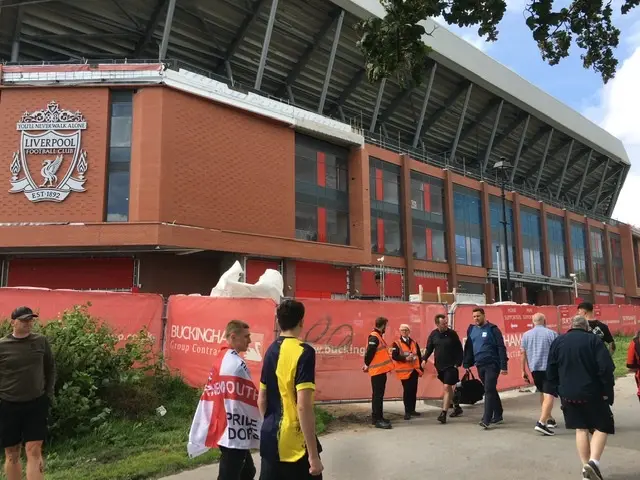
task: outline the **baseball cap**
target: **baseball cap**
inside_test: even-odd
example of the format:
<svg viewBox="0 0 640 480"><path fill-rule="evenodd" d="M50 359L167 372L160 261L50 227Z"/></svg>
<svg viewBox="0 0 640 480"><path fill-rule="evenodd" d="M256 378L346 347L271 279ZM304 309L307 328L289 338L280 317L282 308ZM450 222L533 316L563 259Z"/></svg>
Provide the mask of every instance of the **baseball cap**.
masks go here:
<svg viewBox="0 0 640 480"><path fill-rule="evenodd" d="M22 306L17 308L12 312L11 317L12 320L30 320L39 316L33 312L31 308L24 306Z"/></svg>

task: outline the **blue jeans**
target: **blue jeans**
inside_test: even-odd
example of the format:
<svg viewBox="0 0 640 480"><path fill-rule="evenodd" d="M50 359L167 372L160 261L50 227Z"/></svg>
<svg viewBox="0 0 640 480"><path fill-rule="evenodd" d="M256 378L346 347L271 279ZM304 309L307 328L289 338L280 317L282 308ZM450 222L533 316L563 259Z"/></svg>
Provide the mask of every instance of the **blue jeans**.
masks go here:
<svg viewBox="0 0 640 480"><path fill-rule="evenodd" d="M484 410L483 421L487 426L493 421L503 419L503 408L500 397L497 390L497 384L500 373L500 368L496 365L485 365L477 367L480 379L484 385L485 389Z"/></svg>

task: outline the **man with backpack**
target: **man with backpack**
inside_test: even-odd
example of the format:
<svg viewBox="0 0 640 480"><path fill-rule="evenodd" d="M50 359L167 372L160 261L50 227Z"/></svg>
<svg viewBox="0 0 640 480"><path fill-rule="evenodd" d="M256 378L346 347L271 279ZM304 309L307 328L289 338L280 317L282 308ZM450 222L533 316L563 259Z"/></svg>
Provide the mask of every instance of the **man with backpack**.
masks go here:
<svg viewBox="0 0 640 480"><path fill-rule="evenodd" d="M475 365L478 371L479 376L485 388L484 415L479 425L484 429L488 429L493 425L503 423L503 409L500 397L497 390L497 386L499 375L507 375L508 358L503 336L499 328L486 320L484 309L478 307L473 310L473 319L475 324L470 325L467 331L467 340L465 344L463 364L464 368L469 369Z"/></svg>

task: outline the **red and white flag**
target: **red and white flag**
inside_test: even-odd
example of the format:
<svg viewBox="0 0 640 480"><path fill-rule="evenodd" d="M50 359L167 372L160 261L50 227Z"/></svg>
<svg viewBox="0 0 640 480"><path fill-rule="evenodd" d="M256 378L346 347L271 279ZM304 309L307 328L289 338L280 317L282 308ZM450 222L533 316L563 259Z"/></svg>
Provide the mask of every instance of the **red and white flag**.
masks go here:
<svg viewBox="0 0 640 480"><path fill-rule="evenodd" d="M260 431L262 420L257 406L258 390L252 381L249 370L244 361L236 351L225 346L216 359L201 397L192 423L187 448L190 458L197 457L212 448L223 446L229 448L246 450L259 448Z"/></svg>

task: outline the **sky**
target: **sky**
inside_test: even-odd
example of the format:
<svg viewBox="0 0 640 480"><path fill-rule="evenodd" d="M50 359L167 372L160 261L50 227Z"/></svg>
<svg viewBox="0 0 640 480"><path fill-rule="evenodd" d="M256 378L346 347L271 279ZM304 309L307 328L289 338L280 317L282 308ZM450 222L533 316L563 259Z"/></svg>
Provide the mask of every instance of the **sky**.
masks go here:
<svg viewBox="0 0 640 480"><path fill-rule="evenodd" d="M540 53L525 22L524 6L527 0L507 0L507 11L499 27L499 36L497 42L486 42L477 36L477 28L462 28L446 25L443 19L435 19L443 25L535 85L567 104L623 141L632 165L612 216L617 220L640 227L640 209L636 204L640 187L640 6L625 16L620 14L621 0L614 0L613 5L616 12L614 22L621 31L620 44L615 53L619 61L616 77L605 85L597 73L582 67L579 49L574 48L571 56L562 60L557 66L550 66L542 60Z"/></svg>

